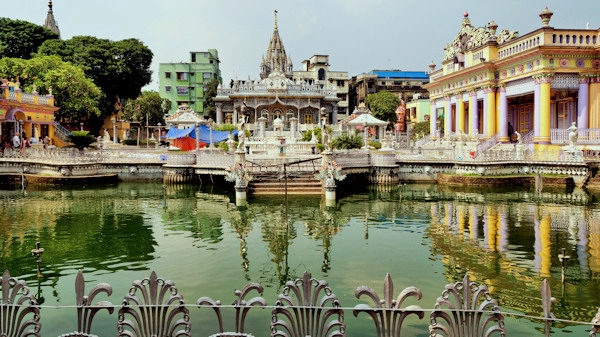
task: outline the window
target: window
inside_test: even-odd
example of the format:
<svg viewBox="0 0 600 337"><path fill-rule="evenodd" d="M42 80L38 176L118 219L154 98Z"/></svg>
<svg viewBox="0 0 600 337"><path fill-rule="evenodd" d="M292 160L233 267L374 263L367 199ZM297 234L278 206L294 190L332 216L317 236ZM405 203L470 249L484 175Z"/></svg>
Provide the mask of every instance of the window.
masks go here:
<svg viewBox="0 0 600 337"><path fill-rule="evenodd" d="M594 35L592 41L593 39L593 44L595 45L597 41L597 37L595 36Z"/></svg>
<svg viewBox="0 0 600 337"><path fill-rule="evenodd" d="M194 53L192 53L191 58L191 62L194 63L196 62L196 54Z"/></svg>
<svg viewBox="0 0 600 337"><path fill-rule="evenodd" d="M586 36L586 44L590 44L590 36Z"/></svg>
<svg viewBox="0 0 600 337"><path fill-rule="evenodd" d="M177 80L188 80L188 73L186 72L177 72Z"/></svg>
<svg viewBox="0 0 600 337"><path fill-rule="evenodd" d="M561 43L562 45L563 41L563 35L560 35L559 38L559 43Z"/></svg>
<svg viewBox="0 0 600 337"><path fill-rule="evenodd" d="M191 77L195 75L195 73L191 72L189 74L190 78Z"/></svg>
<svg viewBox="0 0 600 337"><path fill-rule="evenodd" d="M170 93L171 93L171 91L172 87L170 86L165 86L165 92Z"/></svg>
<svg viewBox="0 0 600 337"><path fill-rule="evenodd" d="M312 120L313 118L312 114L305 114L304 117L304 124L312 124Z"/></svg>
<svg viewBox="0 0 600 337"><path fill-rule="evenodd" d="M577 43L577 39L576 35L573 35L572 38L572 43L575 44Z"/></svg>
<svg viewBox="0 0 600 337"><path fill-rule="evenodd" d="M210 64L213 64L215 62L212 60L210 60Z"/></svg>
<svg viewBox="0 0 600 337"><path fill-rule="evenodd" d="M583 44L583 37L581 34L579 37L579 43L582 44Z"/></svg>
<svg viewBox="0 0 600 337"><path fill-rule="evenodd" d="M325 80L325 69L322 68L318 70L318 80Z"/></svg>
<svg viewBox="0 0 600 337"><path fill-rule="evenodd" d="M345 85L345 81L343 80L337 80L337 86L340 87L344 87Z"/></svg>
<svg viewBox="0 0 600 337"><path fill-rule="evenodd" d="M188 95L189 93L189 88L187 87L177 87L177 95Z"/></svg>
<svg viewBox="0 0 600 337"><path fill-rule="evenodd" d="M211 79L213 78L212 73L203 73L203 79Z"/></svg>
<svg viewBox="0 0 600 337"><path fill-rule="evenodd" d="M171 72L165 72L165 78L170 79L171 77Z"/></svg>

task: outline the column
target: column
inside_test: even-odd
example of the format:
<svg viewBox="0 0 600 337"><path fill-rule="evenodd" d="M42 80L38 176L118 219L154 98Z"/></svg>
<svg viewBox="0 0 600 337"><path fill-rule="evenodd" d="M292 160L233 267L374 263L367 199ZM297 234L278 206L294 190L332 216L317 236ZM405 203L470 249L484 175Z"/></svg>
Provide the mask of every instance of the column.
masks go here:
<svg viewBox="0 0 600 337"><path fill-rule="evenodd" d="M600 78L596 77L592 77L590 80L589 91L588 109L589 119L588 124L588 128L593 129L600 128L600 81L599 83Z"/></svg>
<svg viewBox="0 0 600 337"><path fill-rule="evenodd" d="M220 103L216 103L218 104L215 104L216 110L216 120L217 124L222 124L224 120L223 116L222 105L224 104Z"/></svg>
<svg viewBox="0 0 600 337"><path fill-rule="evenodd" d="M511 135L508 135L508 125L507 127L508 119L508 106L506 94L506 87L502 86L498 88L499 94L498 126L498 140L501 142L508 142Z"/></svg>
<svg viewBox="0 0 600 337"><path fill-rule="evenodd" d="M431 108L430 117L430 136L432 140L436 140L437 138L437 115L436 102L431 100L430 105L430 110Z"/></svg>
<svg viewBox="0 0 600 337"><path fill-rule="evenodd" d="M552 263L551 260L552 259L551 252L551 217L547 214L542 217L540 221L540 228L539 232L540 234L541 248L540 255L541 261L540 276L545 277L549 277Z"/></svg>
<svg viewBox="0 0 600 337"><path fill-rule="evenodd" d="M589 77L580 77L579 81L578 102L577 127L580 129L587 129L589 124L588 125L588 120L589 114L588 116L589 93Z"/></svg>
<svg viewBox="0 0 600 337"><path fill-rule="evenodd" d="M334 125L338 123L338 105L336 104L331 108L333 109L332 112L331 124Z"/></svg>
<svg viewBox="0 0 600 337"><path fill-rule="evenodd" d="M486 137L487 138L493 137L496 132L496 104L495 89L492 87L488 87L483 90L487 97L487 103L486 101L487 111L485 117L487 122Z"/></svg>
<svg viewBox="0 0 600 337"><path fill-rule="evenodd" d="M478 133L478 126L479 122L478 117L478 111L477 92L472 90L469 94L469 113L470 135L475 138Z"/></svg>
<svg viewBox="0 0 600 337"><path fill-rule="evenodd" d="M457 97L456 122L456 128L457 134L459 131L464 134L465 132L465 108L463 100L463 93L459 93Z"/></svg>
<svg viewBox="0 0 600 337"><path fill-rule="evenodd" d="M444 138L448 138L450 135L452 131L451 129L452 125L452 117L451 106L450 97L446 97L445 99L444 116L444 125L445 123L444 132Z"/></svg>
<svg viewBox="0 0 600 337"><path fill-rule="evenodd" d="M485 92L485 90L481 90L484 92L483 97L483 111L482 116L483 120L481 134L485 135L483 136L485 137L487 133L487 122L488 106L487 101L488 103L487 95Z"/></svg>
<svg viewBox="0 0 600 337"><path fill-rule="evenodd" d="M537 141L538 138L539 140L540 134L540 85L538 80L537 78L533 81L535 81L534 88L534 141Z"/></svg>
<svg viewBox="0 0 600 337"><path fill-rule="evenodd" d="M540 144L550 144L550 104L551 96L550 87L551 83L552 75L546 74L542 75L538 78L540 83L540 106L540 134L536 142Z"/></svg>

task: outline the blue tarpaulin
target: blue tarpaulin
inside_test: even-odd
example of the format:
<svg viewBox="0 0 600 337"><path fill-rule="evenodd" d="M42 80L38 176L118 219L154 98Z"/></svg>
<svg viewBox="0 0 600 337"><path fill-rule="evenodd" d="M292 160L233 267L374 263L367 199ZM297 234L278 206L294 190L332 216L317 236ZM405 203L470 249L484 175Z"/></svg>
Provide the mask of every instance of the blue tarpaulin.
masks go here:
<svg viewBox="0 0 600 337"><path fill-rule="evenodd" d="M210 144L211 142L210 128L205 125L200 125L199 127L198 138L196 135L196 128L192 127L185 129L178 129L172 126L166 135L161 138L176 139L186 137L197 139L201 142L205 143ZM238 130L231 131L218 131L212 130L212 142L215 143L221 142L227 140L230 133L234 135L238 135Z"/></svg>

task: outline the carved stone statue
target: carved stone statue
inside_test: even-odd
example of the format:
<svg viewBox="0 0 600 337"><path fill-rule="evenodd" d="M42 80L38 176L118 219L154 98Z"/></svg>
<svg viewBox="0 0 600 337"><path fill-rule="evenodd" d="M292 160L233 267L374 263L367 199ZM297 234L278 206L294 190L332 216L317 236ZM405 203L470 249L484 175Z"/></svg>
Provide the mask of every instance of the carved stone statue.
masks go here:
<svg viewBox="0 0 600 337"><path fill-rule="evenodd" d="M578 129L576 126L576 122L573 122L571 126L567 129L569 132L569 144L570 148L574 149L576 147L578 138Z"/></svg>
<svg viewBox="0 0 600 337"><path fill-rule="evenodd" d="M106 128L105 130L104 128L103 138L102 136L103 142L103 147L108 147L108 145L111 141L111 138L109 133Z"/></svg>
<svg viewBox="0 0 600 337"><path fill-rule="evenodd" d="M245 151L245 140L246 136L245 129L246 116L242 114L240 121L238 125L238 138L239 140L237 150L240 151Z"/></svg>
<svg viewBox="0 0 600 337"><path fill-rule="evenodd" d="M517 142L520 146L522 143L522 138L521 134L517 131L514 132L514 133L516 137L517 141Z"/></svg>

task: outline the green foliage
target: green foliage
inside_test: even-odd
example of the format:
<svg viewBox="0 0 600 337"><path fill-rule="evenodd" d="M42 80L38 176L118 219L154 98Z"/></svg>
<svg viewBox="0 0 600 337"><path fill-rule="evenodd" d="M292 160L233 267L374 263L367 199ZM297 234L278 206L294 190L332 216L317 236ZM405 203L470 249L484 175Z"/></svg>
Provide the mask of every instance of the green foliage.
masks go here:
<svg viewBox="0 0 600 337"><path fill-rule="evenodd" d="M101 117L112 116L117 98L126 99L134 99L138 97L142 88L151 82L151 72L150 67L153 56L152 51L137 39L129 39L118 41L112 41L89 36L77 36L67 40L49 40L44 42L38 50L38 55L58 55L65 61L82 68L87 77L91 78L101 89L104 94L100 107Z"/></svg>
<svg viewBox="0 0 600 337"><path fill-rule="evenodd" d="M15 58L0 58L0 78L16 79L20 77L21 88L28 92L32 92L34 83L41 96L49 93L49 89L52 88L56 106L61 107L55 114L56 121L78 126L79 122L100 115L98 107L102 94L99 88L89 79L85 75L81 69L54 56L37 57L27 60Z"/></svg>
<svg viewBox="0 0 600 337"><path fill-rule="evenodd" d="M237 129L237 125L231 124L216 124L213 126L213 130L218 131L233 131Z"/></svg>
<svg viewBox="0 0 600 337"><path fill-rule="evenodd" d="M213 99L217 94L217 89L220 82L218 78L212 78L205 86L204 96L206 103L204 112L208 114L211 118L216 119L216 110L215 103Z"/></svg>
<svg viewBox="0 0 600 337"><path fill-rule="evenodd" d="M370 94L366 97L365 101L369 108L373 112L373 116L381 120L387 121L392 124L396 123L397 117L395 112L400 104L400 100L397 96L390 92L385 91L381 91L381 92Z"/></svg>
<svg viewBox="0 0 600 337"><path fill-rule="evenodd" d="M35 53L45 40L59 39L57 34L43 27L26 21L14 20L7 18L0 18L0 58L18 58L27 59L31 58L33 53Z"/></svg>
<svg viewBox="0 0 600 337"><path fill-rule="evenodd" d="M315 133L315 138L320 142L322 138L322 132L321 128L314 128L313 131L314 135Z"/></svg>
<svg viewBox="0 0 600 337"><path fill-rule="evenodd" d="M317 143L319 144L316 144L316 148L319 152L323 152L325 149L325 145L321 143Z"/></svg>
<svg viewBox="0 0 600 337"><path fill-rule="evenodd" d="M344 134L334 139L331 143L332 148L337 149L351 149L362 148L364 140L360 135L356 134L350 135Z"/></svg>
<svg viewBox="0 0 600 337"><path fill-rule="evenodd" d="M420 134L426 135L430 133L430 122L426 121L427 122L423 122L415 123L413 127L413 137L415 137L417 135L422 135Z"/></svg>
<svg viewBox="0 0 600 337"><path fill-rule="evenodd" d="M380 142L378 141L372 140L370 141L369 142L369 146L370 146L376 149L381 149L382 146Z"/></svg>
<svg viewBox="0 0 600 337"><path fill-rule="evenodd" d="M121 141L121 144L126 145L132 146L133 144L133 146L137 145L137 139L126 139Z"/></svg>
<svg viewBox="0 0 600 337"><path fill-rule="evenodd" d="M308 131L304 131L301 138L301 141L310 141L312 138L312 130L306 130Z"/></svg>
<svg viewBox="0 0 600 337"><path fill-rule="evenodd" d="M171 108L171 100L161 98L158 92L154 91L143 91L141 95L136 99L131 99L127 100L123 109L123 112L126 119L139 122L143 125L146 125L146 116L148 116L149 121L149 125L158 125L158 123L165 124L164 116L168 113Z"/></svg>
<svg viewBox="0 0 600 337"><path fill-rule="evenodd" d="M437 118L438 122L438 128L440 132L441 135L445 134L444 133L445 124L444 120L444 116L440 116Z"/></svg>
<svg viewBox="0 0 600 337"><path fill-rule="evenodd" d="M78 148L76 149L83 150L84 148L91 147L89 146L95 142L96 142L96 138L88 133L90 132L88 131L74 131L73 130L72 135L69 136L69 142L73 144L73 147Z"/></svg>

